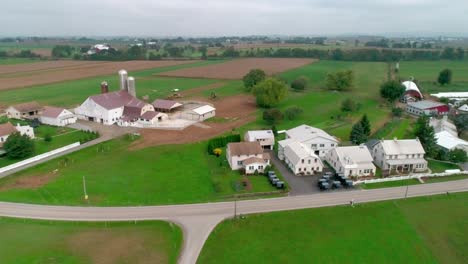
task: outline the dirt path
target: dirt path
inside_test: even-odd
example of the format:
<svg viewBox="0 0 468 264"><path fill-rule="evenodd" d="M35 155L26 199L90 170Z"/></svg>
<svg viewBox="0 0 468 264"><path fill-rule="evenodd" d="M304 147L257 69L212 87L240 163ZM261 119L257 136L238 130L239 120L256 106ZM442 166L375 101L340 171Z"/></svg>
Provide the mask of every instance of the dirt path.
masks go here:
<svg viewBox="0 0 468 264"><path fill-rule="evenodd" d="M183 144L197 142L205 140L232 130L233 128L237 128L256 119L255 113L256 109L255 98L249 95L239 95L222 98L218 100L212 101L216 109L216 116L219 117L229 119L230 121L218 123L210 122L204 122L203 125L210 127L208 128L201 126L192 126L180 131L157 130L151 129L142 129L141 132L142 139L135 141L129 149L134 150L145 148L151 146L170 144Z"/></svg>

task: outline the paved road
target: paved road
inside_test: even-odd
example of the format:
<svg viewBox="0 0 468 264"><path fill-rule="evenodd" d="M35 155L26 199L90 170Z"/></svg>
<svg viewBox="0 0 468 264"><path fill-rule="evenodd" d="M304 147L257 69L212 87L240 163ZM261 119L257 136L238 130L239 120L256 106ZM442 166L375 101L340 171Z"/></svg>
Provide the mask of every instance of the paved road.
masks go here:
<svg viewBox="0 0 468 264"><path fill-rule="evenodd" d="M165 220L174 222L180 225L184 232L184 245L179 260L180 264L190 264L195 263L204 243L215 226L223 220L233 216L234 208L234 202L157 206L129 207L85 207L36 205L0 202L0 215L5 216L23 218L80 221L127 221L150 220ZM331 192L309 195L242 201L237 202L237 213L246 214L330 206L348 204L353 198L356 203L386 200L454 192L468 191L468 180L461 180L438 183L415 185L411 186L369 190L357 190L345 192Z"/></svg>

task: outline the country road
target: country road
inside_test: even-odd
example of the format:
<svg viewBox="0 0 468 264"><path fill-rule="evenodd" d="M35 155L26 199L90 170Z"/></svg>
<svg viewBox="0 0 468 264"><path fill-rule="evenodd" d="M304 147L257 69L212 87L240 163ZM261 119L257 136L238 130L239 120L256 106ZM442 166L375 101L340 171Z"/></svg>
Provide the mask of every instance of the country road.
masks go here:
<svg viewBox="0 0 468 264"><path fill-rule="evenodd" d="M195 263L204 243L215 226L223 220L234 215L234 202L156 206L128 207L89 207L55 206L23 204L0 202L0 215L4 216L22 218L79 221L130 221L153 220L163 220L175 222L182 227L184 234L184 243L179 263L184 264ZM357 203L395 199L458 192L468 191L468 180L460 180L437 183L369 190L359 190L344 192L333 192L299 196L265 199L238 201L236 210L238 214L247 214L320 207L348 204L352 199Z"/></svg>

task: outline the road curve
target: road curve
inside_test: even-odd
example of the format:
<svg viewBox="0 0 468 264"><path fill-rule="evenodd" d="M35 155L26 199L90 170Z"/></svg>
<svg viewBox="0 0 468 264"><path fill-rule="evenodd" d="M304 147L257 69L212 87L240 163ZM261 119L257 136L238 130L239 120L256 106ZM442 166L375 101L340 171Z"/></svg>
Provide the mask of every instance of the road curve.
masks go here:
<svg viewBox="0 0 468 264"><path fill-rule="evenodd" d="M341 192L331 192L299 196L252 200L233 202L156 206L126 207L90 207L56 206L25 204L0 202L0 215L9 217L73 221L130 221L153 220L164 220L174 222L180 225L184 232L184 243L179 263L184 264L190 264L195 263L204 243L215 226L223 220L233 216L236 207L237 214L246 214L290 210L348 204L352 199L356 203L387 200L448 193L468 191L468 178L467 180L451 181L438 183L415 185L404 187L387 188L370 190L360 190Z"/></svg>

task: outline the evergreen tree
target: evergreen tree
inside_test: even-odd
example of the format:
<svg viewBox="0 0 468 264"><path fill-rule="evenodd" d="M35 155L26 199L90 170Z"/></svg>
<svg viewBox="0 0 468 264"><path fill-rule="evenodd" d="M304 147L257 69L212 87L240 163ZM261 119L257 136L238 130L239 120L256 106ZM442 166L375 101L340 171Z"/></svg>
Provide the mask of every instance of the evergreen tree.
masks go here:
<svg viewBox="0 0 468 264"><path fill-rule="evenodd" d="M452 80L452 71L449 69L443 69L439 74L439 76L437 80L440 85L450 84Z"/></svg>
<svg viewBox="0 0 468 264"><path fill-rule="evenodd" d="M437 154L437 148L434 128L429 124L429 117L424 115L424 116L419 117L415 125L414 132L415 136L418 137L425 150L427 155L430 157L435 157Z"/></svg>
<svg viewBox="0 0 468 264"><path fill-rule="evenodd" d="M352 142L357 145L364 143L367 141L367 136L364 131L364 129L360 121L359 123L354 124L351 131L350 138L351 142Z"/></svg>
<svg viewBox="0 0 468 264"><path fill-rule="evenodd" d="M371 132L371 126L367 116L367 114L364 114L360 121L361 125L366 136L370 136Z"/></svg>

